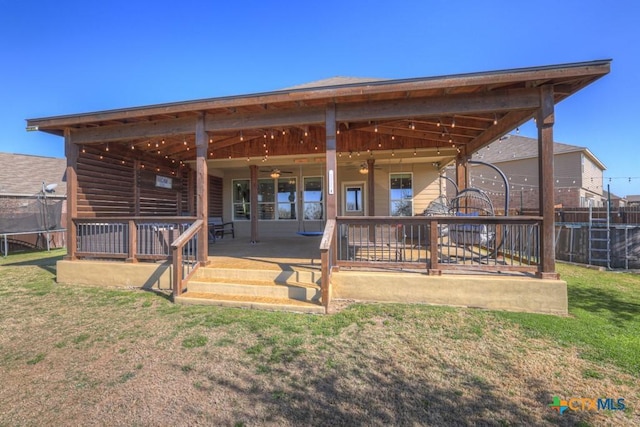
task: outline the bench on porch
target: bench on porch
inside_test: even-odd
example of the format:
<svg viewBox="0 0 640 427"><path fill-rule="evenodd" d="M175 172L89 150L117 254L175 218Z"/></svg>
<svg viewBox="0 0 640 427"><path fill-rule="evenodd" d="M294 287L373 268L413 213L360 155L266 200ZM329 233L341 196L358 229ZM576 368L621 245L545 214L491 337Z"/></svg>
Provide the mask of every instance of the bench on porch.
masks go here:
<svg viewBox="0 0 640 427"><path fill-rule="evenodd" d="M215 241L216 238L224 238L224 234L231 234L233 239L235 236L234 222L224 222L222 217L209 217L208 221L209 233L210 237Z"/></svg>

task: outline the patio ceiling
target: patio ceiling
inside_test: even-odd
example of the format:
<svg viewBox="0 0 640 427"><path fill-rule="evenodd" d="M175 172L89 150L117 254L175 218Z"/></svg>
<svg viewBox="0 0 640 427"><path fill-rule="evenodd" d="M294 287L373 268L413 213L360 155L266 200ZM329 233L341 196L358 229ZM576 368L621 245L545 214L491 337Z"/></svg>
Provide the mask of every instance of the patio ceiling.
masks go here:
<svg viewBox="0 0 640 427"><path fill-rule="evenodd" d="M610 59L589 62L448 76L394 80L356 81L338 78L274 92L216 98L26 120L28 128L59 135L69 128L72 142L79 145L95 145L139 156L158 156L175 161L195 161L195 122L204 115L205 129L209 138L208 160L238 161L244 159L284 156L311 156L325 152L325 113L327 104L335 104L338 128L337 151L344 154L370 151L393 152L418 152L432 158L439 155L452 157L459 152L470 154L531 119L540 106L539 87L553 85L555 104L610 72Z"/></svg>

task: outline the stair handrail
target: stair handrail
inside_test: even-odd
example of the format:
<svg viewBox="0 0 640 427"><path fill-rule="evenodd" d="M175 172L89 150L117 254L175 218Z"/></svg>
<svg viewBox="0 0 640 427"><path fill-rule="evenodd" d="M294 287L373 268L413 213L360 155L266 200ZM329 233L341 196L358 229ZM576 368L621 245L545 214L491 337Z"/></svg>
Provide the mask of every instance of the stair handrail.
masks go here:
<svg viewBox="0 0 640 427"><path fill-rule="evenodd" d="M186 264L188 268L185 269L185 263L183 263L183 248L197 236L204 224L203 219L198 219L186 230L171 243L173 271L172 273L173 293L174 298L182 294L184 282L197 270L200 264L198 260L197 253L193 255L190 260L194 264ZM197 245L193 243L192 247L197 252Z"/></svg>
<svg viewBox="0 0 640 427"><path fill-rule="evenodd" d="M328 313L331 299L331 275L333 267L337 264L336 242L336 232L337 228L335 219L329 219L326 223L320 245L321 261L321 295L322 303L325 308L325 312Z"/></svg>

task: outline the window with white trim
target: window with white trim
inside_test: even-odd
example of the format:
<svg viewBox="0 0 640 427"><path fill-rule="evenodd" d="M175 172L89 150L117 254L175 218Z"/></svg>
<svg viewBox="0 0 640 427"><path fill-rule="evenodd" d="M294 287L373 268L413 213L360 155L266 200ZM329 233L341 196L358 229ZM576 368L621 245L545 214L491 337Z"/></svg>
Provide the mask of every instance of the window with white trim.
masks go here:
<svg viewBox="0 0 640 427"><path fill-rule="evenodd" d="M412 173L390 173L390 216L413 216L413 196Z"/></svg>
<svg viewBox="0 0 640 427"><path fill-rule="evenodd" d="M250 219L250 181L246 179L244 180L232 180L233 194L232 198L233 202L233 220L246 220Z"/></svg>
<svg viewBox="0 0 640 427"><path fill-rule="evenodd" d="M257 195L258 203L257 207L259 220L295 220L297 216L296 208L297 204L297 179L293 178L268 179L259 179ZM233 216L234 220L246 220L250 219L250 180L246 179L232 180L233 192L232 200L233 206Z"/></svg>
<svg viewBox="0 0 640 427"><path fill-rule="evenodd" d="M324 220L323 195L323 182L322 177L304 177L303 182L303 216L304 220Z"/></svg>

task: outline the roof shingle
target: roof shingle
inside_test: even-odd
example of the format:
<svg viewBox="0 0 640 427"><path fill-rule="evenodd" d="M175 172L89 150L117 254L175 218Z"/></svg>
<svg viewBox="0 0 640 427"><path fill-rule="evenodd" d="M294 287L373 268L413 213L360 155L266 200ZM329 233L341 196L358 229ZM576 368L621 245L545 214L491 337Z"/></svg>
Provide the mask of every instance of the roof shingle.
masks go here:
<svg viewBox="0 0 640 427"><path fill-rule="evenodd" d="M9 195L14 196L27 196L34 195L41 191L43 182L48 185L51 184L57 184L55 191L55 196L66 196L66 159L20 154L4 153L0 153L0 195L5 196Z"/></svg>

